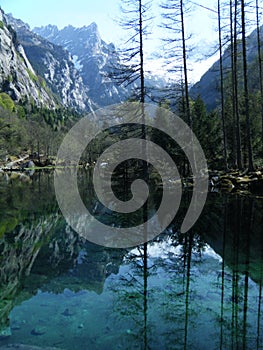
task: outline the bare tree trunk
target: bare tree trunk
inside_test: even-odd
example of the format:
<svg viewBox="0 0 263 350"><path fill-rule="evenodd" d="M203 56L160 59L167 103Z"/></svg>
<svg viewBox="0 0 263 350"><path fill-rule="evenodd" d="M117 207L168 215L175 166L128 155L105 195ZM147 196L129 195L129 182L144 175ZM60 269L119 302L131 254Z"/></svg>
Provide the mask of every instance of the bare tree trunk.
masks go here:
<svg viewBox="0 0 263 350"><path fill-rule="evenodd" d="M262 155L263 153L263 81L262 62L262 54L261 45L260 26L259 11L259 7L258 0L256 0L256 11L257 31L258 56L259 74L260 91L261 103L261 118L262 122L261 139Z"/></svg>
<svg viewBox="0 0 263 350"><path fill-rule="evenodd" d="M235 92L235 81L234 60L234 27L233 8L233 4L232 0L230 0L229 4L230 22L230 37L231 57L231 98L232 112L232 116L233 120L232 121L234 126L235 124L235 131L233 136L234 144L234 150L235 156L234 160L235 164L235 167L238 167L237 162L237 150L236 123L236 119L237 113L236 108L235 97L236 99Z"/></svg>
<svg viewBox="0 0 263 350"><path fill-rule="evenodd" d="M192 130L192 119L190 111L189 91L188 84L188 79L187 64L187 60L186 41L185 31L184 20L184 15L183 0L180 0L180 9L181 23L182 39L183 57L183 61L184 81L184 88L186 104L186 116L190 127Z"/></svg>
<svg viewBox="0 0 263 350"><path fill-rule="evenodd" d="M142 8L142 2L143 1L139 0L139 27L140 53L140 85L141 83L140 90L140 102L143 103L145 102L145 92L144 73L144 64L143 45L143 27Z"/></svg>
<svg viewBox="0 0 263 350"><path fill-rule="evenodd" d="M245 12L245 1L241 0L241 5L242 27L242 46L243 66L244 88L244 95L246 123L246 137L247 141L248 161L248 167L249 171L254 171L253 156L252 146L251 135L250 117L249 102L248 82L247 71L247 60L246 39L246 33Z"/></svg>
<svg viewBox="0 0 263 350"><path fill-rule="evenodd" d="M238 169L242 169L243 167L242 161L241 142L240 121L239 107L238 90L238 78L237 74L238 70L238 60L237 39L237 25L238 19L237 21L238 9L238 0L235 0L234 17L234 28L233 49L233 66L232 70L234 77L234 99L233 103L235 104L236 120L236 130L237 152L237 163Z"/></svg>
<svg viewBox="0 0 263 350"><path fill-rule="evenodd" d="M223 62L222 55L223 57L222 46L221 25L221 17L220 0L218 0L218 22L219 42L220 62L220 84L221 104L221 113L222 127L223 135L224 155L225 167L226 171L228 169L227 150L226 127L225 129L225 105L224 96L223 67Z"/></svg>
<svg viewBox="0 0 263 350"><path fill-rule="evenodd" d="M144 314L144 349L148 349L148 338L147 333L148 313L148 262L147 247L147 243L144 243L143 258L143 270L144 288L143 292L144 298L144 308L143 306Z"/></svg>

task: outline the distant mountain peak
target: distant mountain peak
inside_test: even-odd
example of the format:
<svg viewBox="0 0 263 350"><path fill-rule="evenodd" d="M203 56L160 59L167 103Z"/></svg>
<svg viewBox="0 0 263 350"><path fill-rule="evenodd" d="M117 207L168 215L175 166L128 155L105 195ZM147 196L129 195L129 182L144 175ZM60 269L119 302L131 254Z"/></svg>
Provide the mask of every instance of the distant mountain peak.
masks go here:
<svg viewBox="0 0 263 350"><path fill-rule="evenodd" d="M35 33L47 39L54 44L62 46L71 54L74 65L78 70L82 78L84 83L88 88L90 98L99 106L107 105L113 103L117 103L126 98L127 92L123 87L117 86L115 82L105 78L111 67L116 66L118 59L113 53L115 50L114 44L108 44L101 39L97 23L93 22L91 24L76 28L72 26L65 27L52 35L48 27L34 28Z"/></svg>
<svg viewBox="0 0 263 350"><path fill-rule="evenodd" d="M94 31L98 32L98 27L96 23L94 22L92 22L89 26L88 24L88 29L89 27L90 31Z"/></svg>
<svg viewBox="0 0 263 350"><path fill-rule="evenodd" d="M89 30L91 32L98 32L98 25L94 22L90 23L92 24L82 26L80 27L74 27L73 25L69 24L60 30L63 30L61 31L66 30ZM50 24L50 25L46 26L47 29L49 26L53 27L57 27L55 26Z"/></svg>
<svg viewBox="0 0 263 350"><path fill-rule="evenodd" d="M3 23L0 27L1 34L0 57L0 63L1 69L4 73L0 76L0 92L4 91L14 96L14 100L22 100L25 96L29 102L33 98L37 105L44 105L52 108L61 105L81 111L86 110L90 111L97 108L126 100L131 94L133 89L137 88L136 82L131 86L118 85L110 75L114 67L121 67L121 60L113 43L107 44L100 36L98 26L95 22L77 28L71 25L66 26L62 29L50 24L32 29L21 20L5 14L0 7L0 19ZM149 77L148 81L154 81L155 86L160 83L153 77Z"/></svg>
<svg viewBox="0 0 263 350"><path fill-rule="evenodd" d="M195 99L200 95L205 103L208 110L213 110L218 106L218 102L221 99L220 94L220 63L219 58L203 75L200 80L200 81L193 85L193 86L190 90L190 96ZM257 39L257 29L255 29L247 36L246 41L247 60L248 76L249 76L248 83L249 87L254 94L259 88L259 70L255 68L255 64L258 65L257 60L258 60ZM224 72L230 72L231 68L231 48L230 44L226 48L224 52L222 57L222 61ZM242 54L242 42L238 41L237 47L238 55L238 61ZM263 32L263 24L260 28L260 35L262 38ZM226 73L224 78L228 78Z"/></svg>
<svg viewBox="0 0 263 350"><path fill-rule="evenodd" d="M58 27L55 25L50 24L46 26L46 29L53 33L55 33L59 31Z"/></svg>
<svg viewBox="0 0 263 350"><path fill-rule="evenodd" d="M9 14L5 14L6 18L8 18L8 22L12 24L15 23L17 29L18 28L24 28L28 30L30 30L30 28L29 24L26 23L19 19L17 19L14 17L13 17L12 13L7 13Z"/></svg>
<svg viewBox="0 0 263 350"><path fill-rule="evenodd" d="M89 39L89 40L92 45L92 42L97 44L101 44L101 39L98 27L96 23L92 22L91 24L80 27L75 27L71 25L69 25L58 31L60 35L68 36L68 38L74 39L74 41ZM54 33L57 34L57 33L58 32Z"/></svg>
<svg viewBox="0 0 263 350"><path fill-rule="evenodd" d="M58 27L56 25L48 24L47 26L43 26L34 28L33 31L37 32L40 31L45 31L45 36L44 36L48 41L49 37L51 37L55 36L59 31Z"/></svg>

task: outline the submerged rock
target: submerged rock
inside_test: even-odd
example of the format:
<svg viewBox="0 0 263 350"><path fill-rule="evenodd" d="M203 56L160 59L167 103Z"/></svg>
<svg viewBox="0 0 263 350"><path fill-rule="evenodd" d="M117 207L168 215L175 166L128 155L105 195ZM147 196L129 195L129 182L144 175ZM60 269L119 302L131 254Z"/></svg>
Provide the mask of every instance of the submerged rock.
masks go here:
<svg viewBox="0 0 263 350"><path fill-rule="evenodd" d="M65 316L69 317L74 315L73 311L72 313L67 307L62 314L64 316Z"/></svg>
<svg viewBox="0 0 263 350"><path fill-rule="evenodd" d="M0 331L0 340L2 340L11 336L12 335L11 330L11 329L12 328L8 327Z"/></svg>
<svg viewBox="0 0 263 350"><path fill-rule="evenodd" d="M34 327L36 328L32 329L31 334L35 336L39 336L45 334L47 330L46 329L45 327Z"/></svg>

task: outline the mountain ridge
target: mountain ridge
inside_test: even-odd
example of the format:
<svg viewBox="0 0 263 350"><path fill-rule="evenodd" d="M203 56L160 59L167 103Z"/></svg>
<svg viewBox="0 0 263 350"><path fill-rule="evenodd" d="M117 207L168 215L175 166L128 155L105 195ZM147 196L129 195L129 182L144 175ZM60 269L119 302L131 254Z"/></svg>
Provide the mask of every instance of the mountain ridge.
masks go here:
<svg viewBox="0 0 263 350"><path fill-rule="evenodd" d="M97 107L104 106L115 103L119 103L128 97L128 91L122 86L117 85L113 80L108 77L112 68L119 65L120 61L113 43L108 44L103 40L102 40L96 23L93 22L89 25L77 28L71 25L69 25L61 29L54 25L43 26L34 28L33 31L37 34L45 38L55 44L63 47L71 54L74 63L89 91L89 96L95 103Z"/></svg>
<svg viewBox="0 0 263 350"><path fill-rule="evenodd" d="M220 96L220 62L218 59L203 75L200 80L200 81L193 85L190 90L190 95L194 100L199 94L206 105L208 110L213 110L219 105L221 97ZM257 42L257 29L254 29L246 38L247 53L248 75L249 81L248 79L249 88L251 92L259 90L259 82L258 69L254 69L256 64L257 64L256 60L258 59ZM230 45L223 51L222 61L224 73L224 89L226 90L227 85L226 83L230 73L231 69L231 47ZM243 69L241 56L239 60L239 65L238 74L242 74L242 69ZM240 57L242 50L242 42L238 42L237 50ZM260 28L260 35L262 39L263 37L263 24ZM261 41L263 46L263 39Z"/></svg>
<svg viewBox="0 0 263 350"><path fill-rule="evenodd" d="M45 105L51 108L55 108L56 103L51 95L40 80L39 80L33 67L25 52L23 45L18 41L17 34L13 28L9 24L3 11L0 8L0 35L1 39L0 56L1 67L0 82L0 87L1 91L6 93L16 102L24 100L25 98L32 99L38 106Z"/></svg>
<svg viewBox="0 0 263 350"><path fill-rule="evenodd" d="M7 14L7 21L17 33L17 37L23 48L36 73L46 81L47 85L54 95L58 97L58 102L60 101L63 106L67 108L74 108L80 111L89 109L92 103L89 98L88 94L88 90L85 86L79 73L75 68L70 54L60 46L54 44L31 31L29 26L22 21Z"/></svg>
<svg viewBox="0 0 263 350"><path fill-rule="evenodd" d="M101 38L97 24L94 22L79 28L68 25L61 29L52 24L32 29L20 19L15 18L10 14L6 14L1 10L7 26L12 27L12 32L24 53L24 59L30 67L31 80L42 85L42 89L35 88L33 92L26 91L20 96L16 96L15 101L25 99L29 101L33 98L34 102L37 106L41 105L53 109L62 107L67 109L71 108L79 112L89 112L101 107L122 102L135 95L139 84L136 80L132 85L118 84L112 73L116 67L122 67L121 59L113 43L107 43ZM155 93L160 94L160 90L167 85L165 81L153 75L147 75L145 79L145 84L149 92L148 100L151 101L151 85L155 86ZM2 85L1 90L12 96L12 92ZM23 85L28 86L33 83L24 80ZM40 103L38 96L43 99L46 93L48 97Z"/></svg>

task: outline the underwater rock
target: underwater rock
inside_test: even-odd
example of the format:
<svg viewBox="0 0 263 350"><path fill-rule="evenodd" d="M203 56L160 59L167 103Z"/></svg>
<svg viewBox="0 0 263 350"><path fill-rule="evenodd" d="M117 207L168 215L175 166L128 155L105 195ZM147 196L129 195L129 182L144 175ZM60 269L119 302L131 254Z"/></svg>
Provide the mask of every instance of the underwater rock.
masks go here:
<svg viewBox="0 0 263 350"><path fill-rule="evenodd" d="M66 308L62 314L63 315L69 317L75 314L73 313L67 308Z"/></svg>
<svg viewBox="0 0 263 350"><path fill-rule="evenodd" d="M32 329L31 334L35 336L39 336L45 334L47 330L46 329L45 327L34 327L36 328Z"/></svg>
<svg viewBox="0 0 263 350"><path fill-rule="evenodd" d="M12 335L11 330L11 328L9 327L6 328L0 331L0 340L2 340L11 336Z"/></svg>

